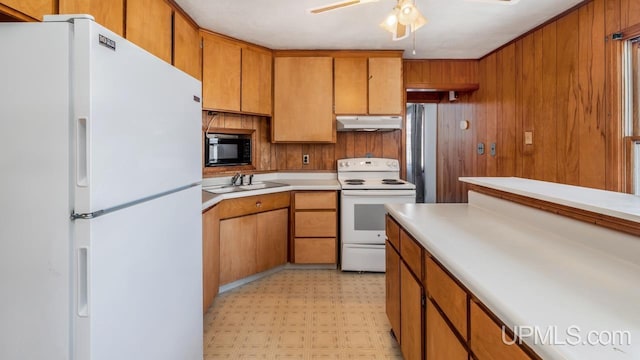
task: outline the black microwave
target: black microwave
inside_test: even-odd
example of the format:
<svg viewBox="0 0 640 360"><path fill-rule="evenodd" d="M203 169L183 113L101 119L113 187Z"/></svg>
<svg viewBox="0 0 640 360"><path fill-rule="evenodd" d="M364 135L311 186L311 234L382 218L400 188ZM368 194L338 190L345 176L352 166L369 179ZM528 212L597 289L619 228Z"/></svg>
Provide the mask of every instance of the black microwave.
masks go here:
<svg viewBox="0 0 640 360"><path fill-rule="evenodd" d="M239 134L227 134L211 133L206 135L205 140L205 166L210 167L240 165L250 165L252 160L251 157L251 135Z"/></svg>

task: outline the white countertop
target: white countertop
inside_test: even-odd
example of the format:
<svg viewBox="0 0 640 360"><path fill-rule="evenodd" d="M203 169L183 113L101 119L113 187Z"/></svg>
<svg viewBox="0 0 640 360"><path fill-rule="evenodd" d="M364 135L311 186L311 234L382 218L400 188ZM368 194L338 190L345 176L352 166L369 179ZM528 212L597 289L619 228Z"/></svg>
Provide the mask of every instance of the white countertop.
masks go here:
<svg viewBox="0 0 640 360"><path fill-rule="evenodd" d="M512 177L461 177L460 181L520 195L532 198L551 202L576 208L636 222L640 222L640 196L622 193L569 185Z"/></svg>
<svg viewBox="0 0 640 360"><path fill-rule="evenodd" d="M234 192L219 194L215 194L203 191L203 195L202 210L206 209L218 203L223 200L228 199L257 195L296 190L340 190L340 186L335 173L295 173L284 172L280 173L258 174L254 176L254 182L263 181L271 181L286 184L286 186ZM230 176L223 178L208 178L203 180L203 186L221 184L230 184Z"/></svg>
<svg viewBox="0 0 640 360"><path fill-rule="evenodd" d="M640 238L584 223L503 200L471 192L469 204L387 204L386 209L412 236L508 326L537 326L543 336L548 329L556 329L554 345L527 338L522 339L544 359L640 359ZM612 345L598 346L561 344L576 339L567 335L572 326L577 326L582 340L586 342L589 331L631 331L631 345ZM510 186L516 186L518 181L505 182ZM485 184L480 180L473 179L474 183Z"/></svg>

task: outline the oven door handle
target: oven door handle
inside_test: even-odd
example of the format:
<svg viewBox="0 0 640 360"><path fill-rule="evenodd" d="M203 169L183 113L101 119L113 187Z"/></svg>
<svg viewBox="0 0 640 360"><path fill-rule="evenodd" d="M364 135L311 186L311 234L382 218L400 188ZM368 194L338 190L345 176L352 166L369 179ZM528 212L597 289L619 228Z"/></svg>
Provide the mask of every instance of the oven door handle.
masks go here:
<svg viewBox="0 0 640 360"><path fill-rule="evenodd" d="M342 190L342 195L345 196L390 196L394 197L399 196L412 196L415 198L416 194L416 190Z"/></svg>

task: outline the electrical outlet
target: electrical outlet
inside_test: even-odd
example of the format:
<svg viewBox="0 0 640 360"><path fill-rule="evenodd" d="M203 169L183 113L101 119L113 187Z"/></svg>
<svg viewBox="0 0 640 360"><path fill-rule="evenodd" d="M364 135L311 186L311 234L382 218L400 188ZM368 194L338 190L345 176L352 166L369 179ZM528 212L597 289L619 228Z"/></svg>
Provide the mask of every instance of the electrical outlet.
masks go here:
<svg viewBox="0 0 640 360"><path fill-rule="evenodd" d="M304 165L308 165L310 161L309 154L303 154L303 158L302 161Z"/></svg>

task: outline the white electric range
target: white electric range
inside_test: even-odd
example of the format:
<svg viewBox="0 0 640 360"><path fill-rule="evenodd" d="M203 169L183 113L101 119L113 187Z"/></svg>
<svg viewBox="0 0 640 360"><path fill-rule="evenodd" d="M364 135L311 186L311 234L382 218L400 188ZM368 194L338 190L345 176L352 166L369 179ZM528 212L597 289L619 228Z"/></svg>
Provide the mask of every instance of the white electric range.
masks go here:
<svg viewBox="0 0 640 360"><path fill-rule="evenodd" d="M353 158L338 160L338 179L341 185L341 270L346 271L362 271L385 272L385 203L415 203L416 194L415 185L400 179L399 168L399 161L395 159L377 158Z"/></svg>

